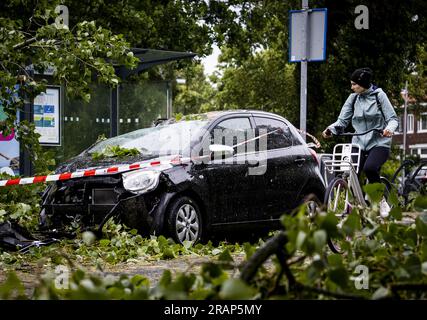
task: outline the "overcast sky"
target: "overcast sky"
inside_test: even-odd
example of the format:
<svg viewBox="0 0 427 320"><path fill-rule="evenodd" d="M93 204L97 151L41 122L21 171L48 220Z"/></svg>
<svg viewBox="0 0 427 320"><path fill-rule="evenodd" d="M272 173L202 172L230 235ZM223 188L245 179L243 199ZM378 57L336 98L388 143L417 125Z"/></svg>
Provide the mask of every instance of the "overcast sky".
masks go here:
<svg viewBox="0 0 427 320"><path fill-rule="evenodd" d="M202 62L204 66L204 70L206 75L211 75L216 69L217 61L218 55L219 57L220 52L219 48L215 45L213 47L213 53L205 58L202 59Z"/></svg>

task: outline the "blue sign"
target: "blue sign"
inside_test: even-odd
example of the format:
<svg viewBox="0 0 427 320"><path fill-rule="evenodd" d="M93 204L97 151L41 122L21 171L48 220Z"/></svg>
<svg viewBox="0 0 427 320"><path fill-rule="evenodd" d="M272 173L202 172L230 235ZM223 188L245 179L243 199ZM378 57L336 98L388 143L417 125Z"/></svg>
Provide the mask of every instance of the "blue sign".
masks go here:
<svg viewBox="0 0 427 320"><path fill-rule="evenodd" d="M297 62L306 61L310 62L319 61L326 61L326 45L327 23L327 8L319 8L317 9L309 9L307 17L306 43L304 43L304 36L303 32L305 28L304 21L304 10L291 10L289 18L289 62ZM304 57L304 49L307 51Z"/></svg>

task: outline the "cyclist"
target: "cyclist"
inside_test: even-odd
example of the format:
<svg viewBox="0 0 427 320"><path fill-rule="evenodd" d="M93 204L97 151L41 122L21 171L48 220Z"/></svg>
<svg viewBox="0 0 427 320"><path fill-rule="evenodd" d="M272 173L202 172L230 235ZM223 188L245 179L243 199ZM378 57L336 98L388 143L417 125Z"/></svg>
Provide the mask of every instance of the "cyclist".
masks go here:
<svg viewBox="0 0 427 320"><path fill-rule="evenodd" d="M342 108L337 121L326 128L322 133L323 138L330 138L335 131L335 127L346 128L350 122L357 133L366 131L372 129L381 129L383 134L373 131L363 136L353 136L352 143L361 145L362 153L360 167L368 179L369 183L379 183L381 166L386 162L390 154L391 142L391 137L398 126L398 118L385 92L372 83L373 71L369 68L361 68L354 71L351 76L351 89L355 92L349 95ZM384 198L380 203L380 214L383 218L388 216L390 208Z"/></svg>

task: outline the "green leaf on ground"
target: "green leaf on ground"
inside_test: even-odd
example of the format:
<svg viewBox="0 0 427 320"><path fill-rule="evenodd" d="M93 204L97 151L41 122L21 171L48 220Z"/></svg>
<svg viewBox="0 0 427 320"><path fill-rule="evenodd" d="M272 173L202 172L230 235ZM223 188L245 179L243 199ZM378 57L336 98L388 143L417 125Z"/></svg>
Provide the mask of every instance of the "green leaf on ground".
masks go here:
<svg viewBox="0 0 427 320"><path fill-rule="evenodd" d="M256 290L248 285L240 279L229 279L222 284L221 289L219 294L222 299L231 300L245 300L253 298L256 293Z"/></svg>

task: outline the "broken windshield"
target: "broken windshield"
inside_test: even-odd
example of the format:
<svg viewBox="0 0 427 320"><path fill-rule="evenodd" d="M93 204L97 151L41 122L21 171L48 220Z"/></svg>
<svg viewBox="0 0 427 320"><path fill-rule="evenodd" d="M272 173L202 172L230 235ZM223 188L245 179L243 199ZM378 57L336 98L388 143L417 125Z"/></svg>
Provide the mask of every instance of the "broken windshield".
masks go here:
<svg viewBox="0 0 427 320"><path fill-rule="evenodd" d="M119 146L122 148L130 149L135 148L141 153L147 155L158 155L181 154L184 149L189 147L191 142L196 136L200 134L200 130L209 122L206 120L193 120L189 121L180 121L176 123L141 129L102 141L98 143L88 150L87 153L92 154L96 152L100 153L104 152L107 147L114 146Z"/></svg>

